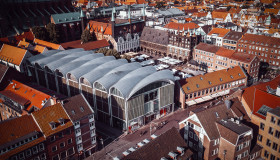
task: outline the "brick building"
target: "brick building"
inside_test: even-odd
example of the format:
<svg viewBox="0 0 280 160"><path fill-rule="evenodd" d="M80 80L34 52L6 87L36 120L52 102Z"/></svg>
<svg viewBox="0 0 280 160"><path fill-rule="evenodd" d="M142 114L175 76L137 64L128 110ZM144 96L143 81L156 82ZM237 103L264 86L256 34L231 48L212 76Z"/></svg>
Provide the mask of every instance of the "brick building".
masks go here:
<svg viewBox="0 0 280 160"><path fill-rule="evenodd" d="M268 63L269 65L270 66L279 68L280 64L280 43L279 38L265 36L263 35L246 34L238 41L237 46L237 51L246 54L248 54L257 56L260 60L262 62Z"/></svg>
<svg viewBox="0 0 280 160"><path fill-rule="evenodd" d="M251 147L251 142L253 138L253 129L241 123L240 121L243 117L239 117L234 113L233 108L235 108L239 105L241 105L237 98L233 100L227 100L223 103L218 105L207 107L203 107L192 111L189 117L179 123L179 127L182 131L184 136L185 141L187 142L189 147L193 149L197 155L198 159L204 159L213 160L218 158L221 159L226 159L230 160L235 159L249 159L249 155L257 152L257 156L250 159L256 159L260 157L261 147L259 147L252 152L251 151L252 145Z"/></svg>
<svg viewBox="0 0 280 160"><path fill-rule="evenodd" d="M258 79L260 64L259 58L257 56L253 55L248 55L234 51L234 50L227 49L222 47L218 47L213 45L202 43L201 43L195 47L194 54L194 60L199 63L199 65L200 69L205 70L209 72L215 71L232 67L237 66L241 66L247 73L250 79L254 80L252 81L257 81Z"/></svg>
<svg viewBox="0 0 280 160"><path fill-rule="evenodd" d="M229 94L230 89L237 88L241 86L246 86L247 84L247 78L246 74L242 68L238 66L235 66L237 67L217 71L215 72L207 73L204 75L200 75L180 80L177 85L175 93L176 97L175 101L180 103L182 108L186 108L186 107L206 101L217 97L222 96Z"/></svg>
<svg viewBox="0 0 280 160"><path fill-rule="evenodd" d="M46 145L45 141L46 139L41 132L39 127L36 124L36 123L30 115L24 115L24 116L6 121L0 123L0 130L1 134L0 143L0 159L5 160L10 159L14 160L21 159L37 159L46 160L47 158L47 154Z"/></svg>
<svg viewBox="0 0 280 160"><path fill-rule="evenodd" d="M33 88L11 79L10 83L4 90L0 91L0 106L1 104L0 112L1 110L0 121L1 121L5 120L9 118L18 117L23 115L28 114L41 109L45 107L47 107L56 103L56 99L51 96L44 93Z"/></svg>
<svg viewBox="0 0 280 160"><path fill-rule="evenodd" d="M237 41L245 34L242 32L230 31L223 39L223 47L224 47L228 49L236 50L237 46Z"/></svg>
<svg viewBox="0 0 280 160"><path fill-rule="evenodd" d="M280 110L279 106L280 102L280 89L279 85L280 81L280 76L277 76L276 78L268 82L252 86L245 89L242 96L242 103L246 110L246 111L251 119L251 122L259 127L258 134L258 139L257 143L263 147L263 151L261 157L265 159L280 159L279 154L280 148L279 144L280 132L280 120L279 116Z"/></svg>
<svg viewBox="0 0 280 160"><path fill-rule="evenodd" d="M144 53L150 54L151 56L155 55L162 56L167 56L168 35L168 31L160 30L148 27L144 27L143 31L140 38L140 46Z"/></svg>
<svg viewBox="0 0 280 160"><path fill-rule="evenodd" d="M73 97L71 97L65 100L63 100L63 107L70 118L70 119L74 125L75 139L77 144L76 148L81 158L82 157L86 157L90 155L95 152L96 142L95 122L94 121L94 112L92 108L88 103L85 98L82 94L80 94Z"/></svg>

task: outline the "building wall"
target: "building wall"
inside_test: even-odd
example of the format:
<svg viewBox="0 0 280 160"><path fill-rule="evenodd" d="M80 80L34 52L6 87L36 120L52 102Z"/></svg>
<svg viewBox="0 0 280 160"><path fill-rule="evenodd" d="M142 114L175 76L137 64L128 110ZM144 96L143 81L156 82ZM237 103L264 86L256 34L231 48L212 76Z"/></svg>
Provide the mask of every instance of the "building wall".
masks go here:
<svg viewBox="0 0 280 160"><path fill-rule="evenodd" d="M46 146L44 142L38 144L36 144L31 147L30 147L26 149L21 152L17 153L16 154L11 156L10 159L33 159L38 158L42 160L47 160Z"/></svg>
<svg viewBox="0 0 280 160"><path fill-rule="evenodd" d="M13 117L17 117L21 116L21 113L19 113L15 110L6 105L1 102L0 103L0 122L8 119Z"/></svg>
<svg viewBox="0 0 280 160"><path fill-rule="evenodd" d="M280 49L276 46L268 44L268 46L264 45L266 44L261 44L257 43L257 39L254 43L250 42L246 42L242 40L239 40L237 44L237 51L246 54L256 55L260 60L260 61L268 63L271 66L280 67Z"/></svg>
<svg viewBox="0 0 280 160"><path fill-rule="evenodd" d="M51 159L55 157L55 156L59 156L60 159L66 154L68 158L73 157L73 155L78 153L76 147L75 134L73 126L70 127L66 129L49 136L45 139L47 139L47 152L48 158L46 159ZM70 155L70 150L75 152L74 153ZM57 150L53 150L56 146ZM53 137L55 137L55 140L53 140ZM63 146L62 144L64 144L64 148ZM72 143L67 143L70 142Z"/></svg>

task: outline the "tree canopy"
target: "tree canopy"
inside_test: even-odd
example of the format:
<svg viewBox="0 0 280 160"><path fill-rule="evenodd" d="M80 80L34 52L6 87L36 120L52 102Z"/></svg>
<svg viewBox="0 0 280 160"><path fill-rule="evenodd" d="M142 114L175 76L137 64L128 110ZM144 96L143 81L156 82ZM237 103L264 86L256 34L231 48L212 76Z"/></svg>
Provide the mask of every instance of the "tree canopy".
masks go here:
<svg viewBox="0 0 280 160"><path fill-rule="evenodd" d="M46 28L38 26L34 26L33 28L32 26L32 31L35 37L36 38L41 40L48 41L49 40L49 36L47 31Z"/></svg>
<svg viewBox="0 0 280 160"><path fill-rule="evenodd" d="M49 35L50 42L55 43L57 43L57 45L60 41L60 33L58 28L55 24L51 23L49 23L48 25L47 23L46 29Z"/></svg>
<svg viewBox="0 0 280 160"><path fill-rule="evenodd" d="M81 36L81 41L82 43L86 43L93 40L93 36L91 34L89 30L84 30Z"/></svg>

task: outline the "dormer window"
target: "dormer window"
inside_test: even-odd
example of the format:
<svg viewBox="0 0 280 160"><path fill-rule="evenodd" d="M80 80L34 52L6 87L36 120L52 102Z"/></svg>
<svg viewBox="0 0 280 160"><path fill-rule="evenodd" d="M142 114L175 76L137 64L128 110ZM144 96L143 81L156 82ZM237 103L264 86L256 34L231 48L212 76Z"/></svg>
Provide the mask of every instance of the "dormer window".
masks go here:
<svg viewBox="0 0 280 160"><path fill-rule="evenodd" d="M177 154L173 152L169 152L168 155L169 156L173 159L176 159L177 155Z"/></svg>
<svg viewBox="0 0 280 160"><path fill-rule="evenodd" d="M56 127L55 121L54 123L53 121L48 124L51 126L51 127L53 131Z"/></svg>
<svg viewBox="0 0 280 160"><path fill-rule="evenodd" d="M223 81L222 77L221 79L220 77L220 81Z"/></svg>
<svg viewBox="0 0 280 160"><path fill-rule="evenodd" d="M84 109L81 105L80 109L83 113L84 111Z"/></svg>
<svg viewBox="0 0 280 160"><path fill-rule="evenodd" d="M210 84L212 84L212 82L210 81L207 82Z"/></svg>
<svg viewBox="0 0 280 160"><path fill-rule="evenodd" d="M199 88L199 84L196 84L197 88Z"/></svg>
<svg viewBox="0 0 280 160"><path fill-rule="evenodd" d="M66 123L65 122L63 118L61 118L57 120L59 121L61 126L62 126Z"/></svg>
<svg viewBox="0 0 280 160"><path fill-rule="evenodd" d="M231 75L230 76L233 80L233 76Z"/></svg>
<svg viewBox="0 0 280 160"><path fill-rule="evenodd" d="M70 112L74 115L75 115L75 111L73 110Z"/></svg>

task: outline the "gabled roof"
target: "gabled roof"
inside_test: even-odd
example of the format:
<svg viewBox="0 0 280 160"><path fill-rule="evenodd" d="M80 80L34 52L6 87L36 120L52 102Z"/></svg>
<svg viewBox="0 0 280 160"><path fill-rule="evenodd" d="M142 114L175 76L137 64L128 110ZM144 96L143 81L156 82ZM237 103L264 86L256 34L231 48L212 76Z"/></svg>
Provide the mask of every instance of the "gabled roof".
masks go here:
<svg viewBox="0 0 280 160"><path fill-rule="evenodd" d="M106 39L101 39L103 40L92 41L85 43L81 44L81 40L79 40L63 43L60 45L65 49L78 48L82 48L87 51L88 50L93 50L105 47L109 47L110 45Z"/></svg>
<svg viewBox="0 0 280 160"><path fill-rule="evenodd" d="M242 79L246 78L246 76L240 66L235 66L237 67L221 70L209 73L207 73L204 75L200 75L184 79L180 80L179 82L185 94L187 94L199 91L212 87L231 82Z"/></svg>
<svg viewBox="0 0 280 160"><path fill-rule="evenodd" d="M273 109L274 108L278 107L280 103L280 97L276 95L269 93L268 93L267 89L268 85L271 89L275 90L279 84L280 82L280 76L279 74L276 78L268 82L263 83L246 88L245 88L242 96L250 109L252 113L263 119L266 119L266 117L256 112L264 105L269 107Z"/></svg>
<svg viewBox="0 0 280 160"><path fill-rule="evenodd" d="M91 107L88 103L84 96L81 94L63 100L63 107L72 121L73 122L80 120L85 117L93 114L93 111Z"/></svg>
<svg viewBox="0 0 280 160"><path fill-rule="evenodd" d="M22 62L27 52L27 50L19 48L5 44L3 44L3 45L0 52L0 59L7 62L14 64L19 66Z"/></svg>
<svg viewBox="0 0 280 160"><path fill-rule="evenodd" d="M176 128L173 127L153 140L151 141L147 144L137 149L137 150L122 158L124 160L159 160L163 157L169 157L169 152L178 152L176 147L181 147L185 149L185 152L183 156L178 155L178 159L182 158L183 159L187 159L191 157L193 153L188 148L187 150L187 145L186 143L180 135Z"/></svg>
<svg viewBox="0 0 280 160"><path fill-rule="evenodd" d="M34 51L41 53L42 53L47 50L48 50L46 47L38 45L36 45L33 50Z"/></svg>
<svg viewBox="0 0 280 160"><path fill-rule="evenodd" d="M105 35L112 35L112 25L109 23L100 22L96 21L90 20L88 23L87 29L91 31L89 32L93 32L102 33ZM102 31L103 29L103 32Z"/></svg>
<svg viewBox="0 0 280 160"><path fill-rule="evenodd" d="M198 109L193 111L196 115L205 131L209 138L211 140L219 138L220 136L218 129L216 126L216 122L221 120L224 119L232 118L234 117L233 113L229 108L228 110L226 106L223 102L223 104L217 105L214 106L209 108L203 109L204 110Z"/></svg>
<svg viewBox="0 0 280 160"><path fill-rule="evenodd" d="M34 41L32 41L36 44L40 44L39 45L47 47L53 49L57 50L62 48L61 45L49 42L38 39L34 39Z"/></svg>
<svg viewBox="0 0 280 160"><path fill-rule="evenodd" d="M183 28L186 32L189 28L190 30L197 29L199 28L199 24L198 26L197 24L192 22L188 23L181 23L171 22L167 24L163 27L165 28L177 30L180 29L178 30L183 30Z"/></svg>
<svg viewBox="0 0 280 160"><path fill-rule="evenodd" d="M221 137L222 137L228 141L235 145L237 144L239 139L238 140L239 135L245 134L245 133L253 130L249 127L243 124L242 123L238 124L237 123L230 120L223 120L216 122L217 126L219 132ZM251 138L253 138L252 136Z"/></svg>
<svg viewBox="0 0 280 160"><path fill-rule="evenodd" d="M206 35L218 34L218 37L224 37L229 31L230 33L230 29L218 28L214 28Z"/></svg>
<svg viewBox="0 0 280 160"><path fill-rule="evenodd" d="M229 58L235 53L235 50L225 49L227 48L220 47L218 51L216 52L216 56L217 55Z"/></svg>
<svg viewBox="0 0 280 160"><path fill-rule="evenodd" d="M223 38L225 39L237 41L241 38L242 38L242 37L244 34L244 32L241 32L232 31L228 32L228 34L225 34L227 35Z"/></svg>
<svg viewBox="0 0 280 160"><path fill-rule="evenodd" d="M21 138L29 134L36 132L40 132L40 130L33 119L32 116L28 115L24 115L24 116L17 118L7 120L0 123L0 134L1 132L0 141L0 146L2 146L17 139Z"/></svg>
<svg viewBox="0 0 280 160"><path fill-rule="evenodd" d="M73 125L70 119L63 108L61 104L62 103L57 103L57 104L47 107L38 111L32 113L32 115L39 126L41 130L46 137L50 136L65 129L70 127L73 126ZM52 129L50 125L51 122L54 122L56 127L55 129ZM59 121L61 118L64 120L64 125L61 125Z"/></svg>
<svg viewBox="0 0 280 160"><path fill-rule="evenodd" d="M27 108L24 109L28 111L34 106L38 108L39 109L40 109L45 105L42 105L43 101L46 100L46 101L50 99L51 97L51 96L37 90L21 83L17 81L13 80L12 81L5 89L5 90L0 92L0 94L5 94L3 95L7 96L22 105L28 104Z"/></svg>
<svg viewBox="0 0 280 160"><path fill-rule="evenodd" d="M229 13L228 12L214 11L212 13L212 18L220 18L225 19Z"/></svg>

